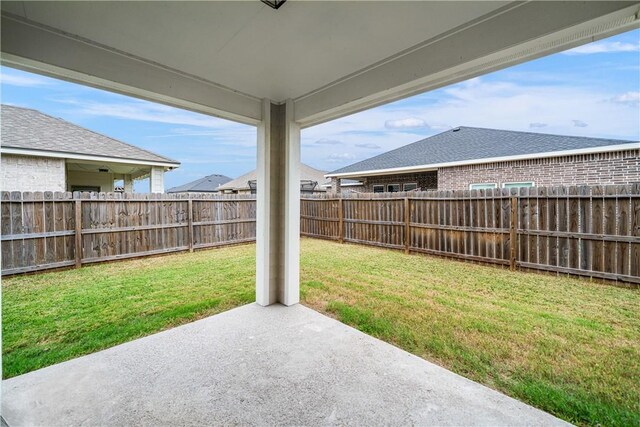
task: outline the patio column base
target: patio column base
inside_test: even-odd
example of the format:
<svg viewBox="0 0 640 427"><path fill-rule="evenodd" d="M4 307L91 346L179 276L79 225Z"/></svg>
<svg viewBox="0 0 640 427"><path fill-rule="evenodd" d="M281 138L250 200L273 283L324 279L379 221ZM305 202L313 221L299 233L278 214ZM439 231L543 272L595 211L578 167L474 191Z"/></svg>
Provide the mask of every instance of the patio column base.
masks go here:
<svg viewBox="0 0 640 427"><path fill-rule="evenodd" d="M263 99L262 110L262 121L258 127L257 160L257 207L256 302L263 306L279 303L289 306L299 303L300 196L300 126L294 122L294 106L292 100L287 100L285 104L277 105Z"/></svg>

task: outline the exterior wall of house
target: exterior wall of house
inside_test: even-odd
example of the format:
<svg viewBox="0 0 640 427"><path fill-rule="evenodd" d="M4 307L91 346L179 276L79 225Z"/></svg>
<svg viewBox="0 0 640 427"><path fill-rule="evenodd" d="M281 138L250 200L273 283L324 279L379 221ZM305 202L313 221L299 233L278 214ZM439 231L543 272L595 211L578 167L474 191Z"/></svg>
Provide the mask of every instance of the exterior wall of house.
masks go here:
<svg viewBox="0 0 640 427"><path fill-rule="evenodd" d="M93 172L73 171L71 170L67 172L67 191L73 191L73 186L92 187L99 187L101 192L110 192L114 191L114 181L117 177L113 173L105 172Z"/></svg>
<svg viewBox="0 0 640 427"><path fill-rule="evenodd" d="M520 182L533 181L536 187L580 185L586 184L593 185L625 184L635 182L640 182L640 149L616 152L590 154L550 158L536 159L442 168L438 172L438 190L468 190L471 183L496 183L498 187L507 182Z"/></svg>
<svg viewBox="0 0 640 427"><path fill-rule="evenodd" d="M66 191L65 182L65 160L61 159L3 154L0 160L0 171L1 181L0 183L2 191Z"/></svg>
<svg viewBox="0 0 640 427"><path fill-rule="evenodd" d="M164 168L160 167L153 166L150 173L149 190L150 193L164 193Z"/></svg>

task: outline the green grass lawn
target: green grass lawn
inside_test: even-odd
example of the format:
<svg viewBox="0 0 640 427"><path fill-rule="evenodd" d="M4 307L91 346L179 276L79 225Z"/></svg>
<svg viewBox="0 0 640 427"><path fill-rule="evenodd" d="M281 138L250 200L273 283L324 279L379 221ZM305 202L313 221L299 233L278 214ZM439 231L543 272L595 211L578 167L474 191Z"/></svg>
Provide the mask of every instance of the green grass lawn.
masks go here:
<svg viewBox="0 0 640 427"><path fill-rule="evenodd" d="M640 425L640 291L590 283L569 278L516 272L436 258L356 245L343 246L322 240L302 239L302 299L306 305L476 381L492 387L574 423L589 425ZM3 376L10 377L216 313L254 300L254 245L244 246L92 266L74 270L3 279Z"/></svg>

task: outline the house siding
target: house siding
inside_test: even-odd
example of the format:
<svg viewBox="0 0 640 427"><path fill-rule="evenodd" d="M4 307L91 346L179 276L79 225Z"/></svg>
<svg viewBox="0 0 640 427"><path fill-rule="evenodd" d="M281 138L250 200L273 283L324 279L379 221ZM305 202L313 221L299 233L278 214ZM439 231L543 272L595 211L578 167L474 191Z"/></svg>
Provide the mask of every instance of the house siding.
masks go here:
<svg viewBox="0 0 640 427"><path fill-rule="evenodd" d="M438 190L468 190L471 183L496 183L499 187L506 182L514 182L533 181L538 187L555 186L625 184L635 182L640 182L640 149L624 151L546 158L461 166L442 168L438 170Z"/></svg>
<svg viewBox="0 0 640 427"><path fill-rule="evenodd" d="M1 186L3 191L65 191L65 160L61 159L3 154L0 159L0 166Z"/></svg>

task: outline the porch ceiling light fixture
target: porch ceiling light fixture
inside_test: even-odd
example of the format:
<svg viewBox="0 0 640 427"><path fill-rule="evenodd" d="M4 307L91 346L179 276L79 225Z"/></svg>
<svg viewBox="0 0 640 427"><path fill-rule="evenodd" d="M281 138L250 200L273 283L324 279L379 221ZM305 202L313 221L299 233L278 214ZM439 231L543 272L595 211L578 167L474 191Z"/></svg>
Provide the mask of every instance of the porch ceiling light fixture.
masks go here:
<svg viewBox="0 0 640 427"><path fill-rule="evenodd" d="M276 10L280 8L286 1L287 0L261 0L263 3Z"/></svg>

